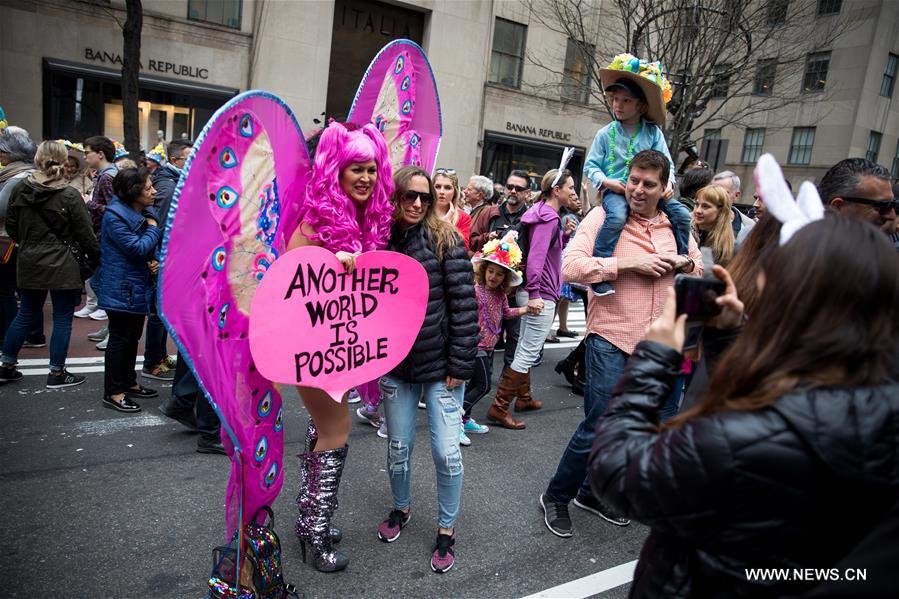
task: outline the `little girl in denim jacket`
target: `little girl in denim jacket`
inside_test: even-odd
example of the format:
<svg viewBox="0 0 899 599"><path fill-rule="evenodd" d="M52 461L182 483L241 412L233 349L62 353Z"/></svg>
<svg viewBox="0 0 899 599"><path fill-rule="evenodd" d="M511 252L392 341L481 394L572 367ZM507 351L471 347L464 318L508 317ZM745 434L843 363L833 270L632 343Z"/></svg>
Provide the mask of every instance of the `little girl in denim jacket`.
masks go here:
<svg viewBox="0 0 899 599"><path fill-rule="evenodd" d="M596 238L593 257L612 257L628 215L628 206L625 197L625 186L632 157L641 151L651 149L659 151L667 157L670 164L668 188L659 206L671 222L679 254L686 254L690 235L691 217L689 210L676 200L672 199L675 169L663 134L659 125L665 122L665 103L671 98L671 86L661 73L661 64L644 62L628 54L615 56L609 67L600 70L601 80L615 119L608 125L599 130L595 137L585 163L584 174L601 193L605 220ZM602 296L614 293L613 285L608 280L590 285L596 295Z"/></svg>

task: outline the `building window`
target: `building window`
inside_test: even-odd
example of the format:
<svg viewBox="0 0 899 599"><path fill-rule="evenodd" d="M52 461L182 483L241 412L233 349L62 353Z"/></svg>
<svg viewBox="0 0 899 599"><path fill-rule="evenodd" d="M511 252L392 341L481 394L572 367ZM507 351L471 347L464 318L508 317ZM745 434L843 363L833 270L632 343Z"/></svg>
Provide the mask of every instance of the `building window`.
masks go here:
<svg viewBox="0 0 899 599"><path fill-rule="evenodd" d="M216 24L235 29L240 29L241 23L241 18L242 0L188 0L188 18L192 20L203 21Z"/></svg>
<svg viewBox="0 0 899 599"><path fill-rule="evenodd" d="M708 128L704 130L703 139L706 140L720 140L722 131L720 128Z"/></svg>
<svg viewBox="0 0 899 599"><path fill-rule="evenodd" d="M568 39L567 44L565 63L562 82L562 99L586 105L589 97L591 81L591 59L595 49L593 45L579 43L572 39Z"/></svg>
<svg viewBox="0 0 899 599"><path fill-rule="evenodd" d="M882 138L882 134L875 131L870 132L868 147L865 156L866 159L872 162L877 163Z"/></svg>
<svg viewBox="0 0 899 599"><path fill-rule="evenodd" d="M892 163L891 170L892 178L895 180L899 180L899 141L897 141L896 151Z"/></svg>
<svg viewBox="0 0 899 599"><path fill-rule="evenodd" d="M711 84L710 98L726 98L728 95L731 64L715 64L712 70L713 80Z"/></svg>
<svg viewBox="0 0 899 599"><path fill-rule="evenodd" d="M758 159L762 151L765 135L765 128L747 128L744 140L741 157L741 161L745 163L755 163Z"/></svg>
<svg viewBox="0 0 899 599"><path fill-rule="evenodd" d="M880 93L881 96L891 98L893 93L894 88L897 75L897 70L899 70L899 56L889 52L885 71L882 82Z"/></svg>
<svg viewBox="0 0 899 599"><path fill-rule="evenodd" d="M527 26L496 17L491 60L489 81L516 88L520 87L522 67L524 61L525 45Z"/></svg>
<svg viewBox="0 0 899 599"><path fill-rule="evenodd" d="M788 164L808 165L811 161L811 155L815 137L816 127L798 127L793 129L793 133L788 160Z"/></svg>
<svg viewBox="0 0 899 599"><path fill-rule="evenodd" d="M789 0L769 0L767 8L767 21L769 25L776 25L784 23L788 14Z"/></svg>
<svg viewBox="0 0 899 599"><path fill-rule="evenodd" d="M808 54L803 82L803 92L823 91L825 87L828 70L829 69L830 51Z"/></svg>
<svg viewBox="0 0 899 599"><path fill-rule="evenodd" d="M838 14L841 9L842 0L818 0L817 13L820 16Z"/></svg>
<svg viewBox="0 0 899 599"><path fill-rule="evenodd" d="M772 94L776 75L777 59L765 59L757 62L753 91L754 95L765 95L767 96Z"/></svg>

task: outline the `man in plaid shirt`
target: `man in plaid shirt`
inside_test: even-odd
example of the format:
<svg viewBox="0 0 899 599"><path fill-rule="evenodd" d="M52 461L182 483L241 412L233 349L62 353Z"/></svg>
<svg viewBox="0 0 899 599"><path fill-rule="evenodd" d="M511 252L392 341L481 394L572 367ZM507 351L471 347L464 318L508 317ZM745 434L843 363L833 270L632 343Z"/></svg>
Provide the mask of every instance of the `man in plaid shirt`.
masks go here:
<svg viewBox="0 0 899 599"><path fill-rule="evenodd" d="M596 420L606 409L614 387L623 372L627 360L651 323L660 316L668 290L673 284L675 273L682 272L698 275L702 273L702 258L694 239L689 240L688 255L678 255L671 223L658 206L669 178L669 160L657 150L646 150L635 155L631 162L625 190L629 214L616 249L610 258L593 257L594 242L606 215L601 207L594 208L583 220L563 259L562 274L565 281L588 285L602 281L615 281L616 294L598 297L590 293L587 321L588 332L586 357L587 375L584 409L585 417L571 438L554 475L540 499L547 527L557 536L570 537L573 531L568 511L568 502L622 527L629 523L592 495L586 476L588 457L593 445Z"/></svg>
<svg viewBox="0 0 899 599"><path fill-rule="evenodd" d="M115 148L113 143L110 139L103 136L93 136L84 141L84 152L85 160L90 168L96 171L95 185L91 199L87 202L87 206L91 215L94 231L99 240L101 222L107 206L113 195L112 182L118 170L113 162L115 154Z"/></svg>

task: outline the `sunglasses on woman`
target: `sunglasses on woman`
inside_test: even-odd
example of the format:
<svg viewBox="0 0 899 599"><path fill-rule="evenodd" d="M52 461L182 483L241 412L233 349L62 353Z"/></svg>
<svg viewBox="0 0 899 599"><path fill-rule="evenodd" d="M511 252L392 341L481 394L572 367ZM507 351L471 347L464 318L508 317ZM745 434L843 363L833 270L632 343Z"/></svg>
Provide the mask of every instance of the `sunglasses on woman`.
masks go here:
<svg viewBox="0 0 899 599"><path fill-rule="evenodd" d="M444 174L453 175L457 174L455 169L445 168L439 168L435 170L435 175Z"/></svg>
<svg viewBox="0 0 899 599"><path fill-rule="evenodd" d="M422 206L428 206L432 202L433 198L430 193L425 193L408 190L403 194L402 199L403 204L407 205L411 205L415 203L416 199L420 199Z"/></svg>

